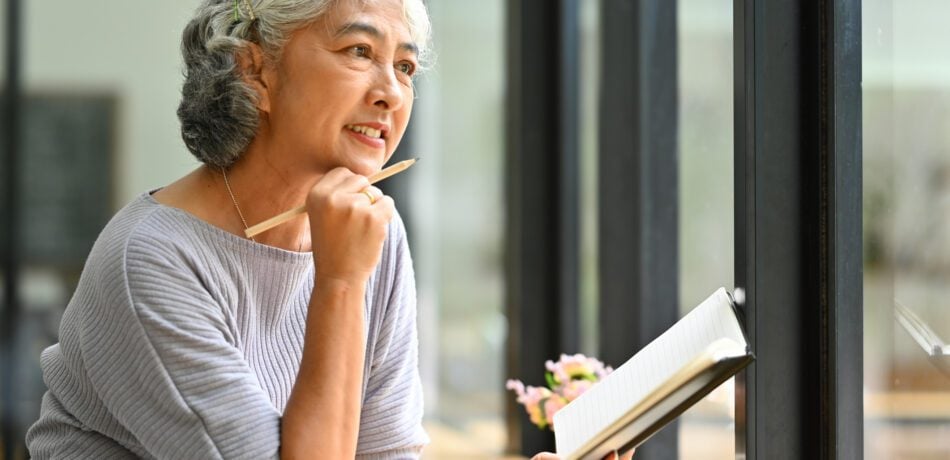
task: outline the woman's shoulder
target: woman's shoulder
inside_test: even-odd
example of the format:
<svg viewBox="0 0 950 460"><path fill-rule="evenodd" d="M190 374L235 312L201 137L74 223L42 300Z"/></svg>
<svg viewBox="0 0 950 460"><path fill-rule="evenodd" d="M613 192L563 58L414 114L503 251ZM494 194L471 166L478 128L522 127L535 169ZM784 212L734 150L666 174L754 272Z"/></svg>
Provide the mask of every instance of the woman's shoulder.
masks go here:
<svg viewBox="0 0 950 460"><path fill-rule="evenodd" d="M169 280L181 281L189 278L187 274L188 259L167 256L176 252L181 252L180 245L172 230L176 217L170 214L144 192L117 212L101 231L88 256L74 294L66 308L60 331L60 343L64 346L77 346L80 342L76 330L101 331L111 329L88 325L90 321L98 324L108 317L107 323L134 324L136 305L135 296L141 293L135 290L133 281L146 282L171 292L174 287Z"/></svg>
<svg viewBox="0 0 950 460"><path fill-rule="evenodd" d="M104 255L126 259L130 246L139 246L155 251L182 249L195 243L189 236L194 234L194 223L184 215L157 202L148 192L141 194L115 214L99 235L90 255L90 261L97 256Z"/></svg>
<svg viewBox="0 0 950 460"><path fill-rule="evenodd" d="M220 260L207 256L215 253L216 248L202 248L196 223L184 213L160 204L146 192L139 196L117 212L101 232L87 259L74 295L66 309L63 324L81 324L98 317L135 324L146 310L156 314L156 309L171 317L179 311L203 311L218 314L215 292L208 290L210 278L222 271Z"/></svg>
<svg viewBox="0 0 950 460"><path fill-rule="evenodd" d="M126 283L131 273L147 276L158 275L175 278L177 273L191 276L197 275L224 263L223 254L231 253L234 246L240 245L240 239L223 231L216 231L207 224L179 209L163 205L154 199L150 192L141 194L117 212L101 231L87 258L81 279L100 287Z"/></svg>

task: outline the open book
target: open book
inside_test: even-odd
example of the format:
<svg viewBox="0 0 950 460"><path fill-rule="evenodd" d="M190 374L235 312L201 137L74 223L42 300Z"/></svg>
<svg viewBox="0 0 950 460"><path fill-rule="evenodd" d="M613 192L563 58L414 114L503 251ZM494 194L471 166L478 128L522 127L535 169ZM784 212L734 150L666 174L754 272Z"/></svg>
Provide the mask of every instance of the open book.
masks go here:
<svg viewBox="0 0 950 460"><path fill-rule="evenodd" d="M707 299L604 379L554 415L554 428L558 455L565 459L600 459L614 450L625 450L639 445L719 385L745 367L754 359L741 328L732 299L723 287Z"/></svg>

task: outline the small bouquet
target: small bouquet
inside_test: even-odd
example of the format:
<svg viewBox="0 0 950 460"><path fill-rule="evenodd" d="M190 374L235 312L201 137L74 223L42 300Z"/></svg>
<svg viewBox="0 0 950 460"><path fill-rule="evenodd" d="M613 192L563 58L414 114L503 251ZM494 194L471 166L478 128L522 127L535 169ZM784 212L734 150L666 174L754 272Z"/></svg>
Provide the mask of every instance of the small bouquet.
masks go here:
<svg viewBox="0 0 950 460"><path fill-rule="evenodd" d="M523 405L530 418L531 422L541 429L549 428L553 431L553 417L556 412L588 390L588 389L614 370L597 359L579 354L571 356L562 354L558 363L549 360L545 363L546 371L545 375L548 387L525 386L520 380L507 380L506 389L515 391L517 395L517 402Z"/></svg>

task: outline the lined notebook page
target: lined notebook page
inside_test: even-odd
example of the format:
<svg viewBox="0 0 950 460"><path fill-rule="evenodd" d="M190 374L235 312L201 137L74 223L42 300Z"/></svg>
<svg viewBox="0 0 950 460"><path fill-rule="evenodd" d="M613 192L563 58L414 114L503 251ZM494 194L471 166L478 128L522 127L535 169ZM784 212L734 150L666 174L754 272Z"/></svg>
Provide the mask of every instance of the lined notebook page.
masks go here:
<svg viewBox="0 0 950 460"><path fill-rule="evenodd" d="M745 346L745 339L733 313L729 297L725 289L721 288L599 383L557 413L554 419L558 454L565 455L573 452L621 417L680 369L703 353L708 345L721 338L729 338Z"/></svg>

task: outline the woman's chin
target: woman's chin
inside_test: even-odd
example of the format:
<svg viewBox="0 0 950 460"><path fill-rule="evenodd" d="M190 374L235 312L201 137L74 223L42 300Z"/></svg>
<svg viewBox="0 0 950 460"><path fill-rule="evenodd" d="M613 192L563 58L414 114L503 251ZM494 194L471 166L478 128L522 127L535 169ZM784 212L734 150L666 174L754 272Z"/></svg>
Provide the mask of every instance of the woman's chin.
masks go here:
<svg viewBox="0 0 950 460"><path fill-rule="evenodd" d="M365 160L355 161L351 161L344 163L344 166L354 173L368 177L381 169L383 165L382 161L373 159L374 160L366 159Z"/></svg>

